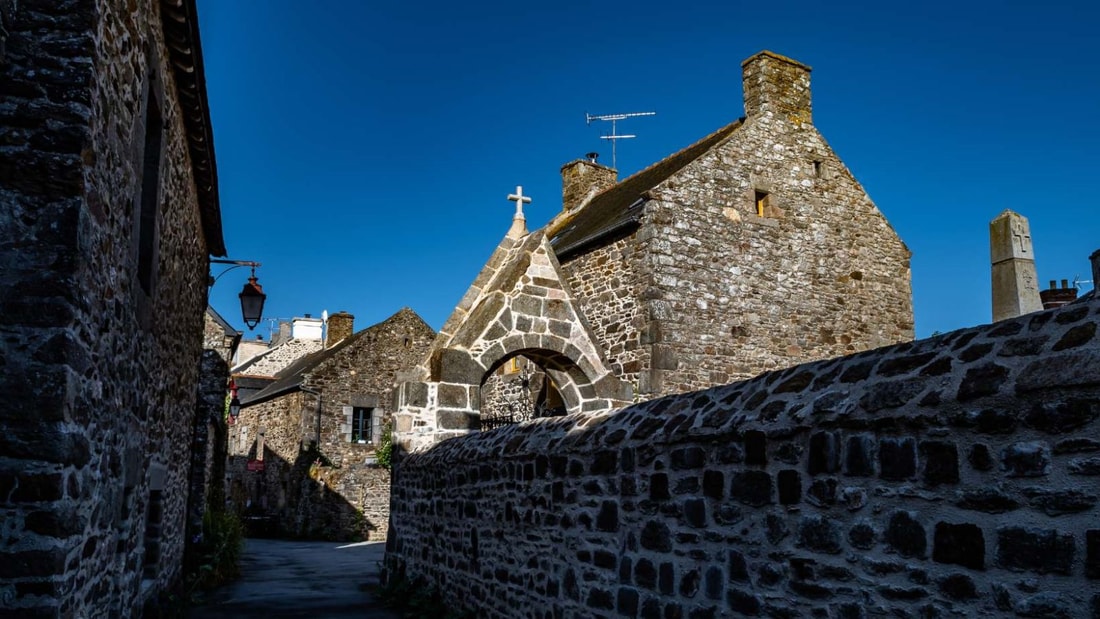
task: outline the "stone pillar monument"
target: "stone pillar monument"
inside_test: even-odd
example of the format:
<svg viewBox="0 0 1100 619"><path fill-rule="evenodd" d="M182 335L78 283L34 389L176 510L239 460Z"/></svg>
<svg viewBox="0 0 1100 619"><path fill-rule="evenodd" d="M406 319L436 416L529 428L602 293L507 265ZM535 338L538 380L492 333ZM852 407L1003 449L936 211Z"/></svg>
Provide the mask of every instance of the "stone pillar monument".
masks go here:
<svg viewBox="0 0 1100 619"><path fill-rule="evenodd" d="M990 222L990 242L992 270L992 316L994 322L1042 310L1041 302L1028 221L1025 217L1010 210L1006 210Z"/></svg>

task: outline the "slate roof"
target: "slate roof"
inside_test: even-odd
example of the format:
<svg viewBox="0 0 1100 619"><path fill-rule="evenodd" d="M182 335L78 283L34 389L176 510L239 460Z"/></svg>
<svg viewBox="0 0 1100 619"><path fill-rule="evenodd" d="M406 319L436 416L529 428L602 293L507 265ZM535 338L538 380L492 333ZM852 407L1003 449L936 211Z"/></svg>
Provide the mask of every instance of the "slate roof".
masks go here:
<svg viewBox="0 0 1100 619"><path fill-rule="evenodd" d="M289 392L299 389L309 373L370 332L394 319L404 313L410 313L422 322L422 318L412 310L408 308L403 308L385 320L362 330L346 338L330 348L312 353L298 359L281 370L275 377L275 381L240 402L243 407L258 404Z"/></svg>
<svg viewBox="0 0 1100 619"><path fill-rule="evenodd" d="M208 305L207 312L218 326L224 331L225 335L230 337L239 336L243 334L236 329L225 320L212 306Z"/></svg>
<svg viewBox="0 0 1100 619"><path fill-rule="evenodd" d="M744 117L721 128L691 145L653 164L603 191L562 223L555 225L556 229L551 231L551 242L560 260L579 253L608 237L637 225L644 211L646 193L701 156L741 127Z"/></svg>
<svg viewBox="0 0 1100 619"><path fill-rule="evenodd" d="M331 348L314 352L298 359L284 368L275 375L275 381L241 402L242 407L263 402L288 392L298 389L302 384L307 374L314 369L366 334L371 328L367 328L346 338Z"/></svg>

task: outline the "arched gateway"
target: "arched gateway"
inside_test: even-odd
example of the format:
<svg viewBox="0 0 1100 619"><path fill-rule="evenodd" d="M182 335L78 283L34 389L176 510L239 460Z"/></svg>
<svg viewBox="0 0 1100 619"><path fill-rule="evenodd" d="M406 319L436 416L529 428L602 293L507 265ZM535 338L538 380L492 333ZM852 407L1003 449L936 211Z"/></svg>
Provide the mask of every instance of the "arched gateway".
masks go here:
<svg viewBox="0 0 1100 619"><path fill-rule="evenodd" d="M508 360L519 355L537 364L551 379L568 412L615 409L629 404L633 396L630 385L615 377L581 313L555 255L542 229L528 234L520 207L510 230L439 333L423 363L403 376L397 394L394 441L403 449L413 451L480 428L481 388L487 376Z"/></svg>

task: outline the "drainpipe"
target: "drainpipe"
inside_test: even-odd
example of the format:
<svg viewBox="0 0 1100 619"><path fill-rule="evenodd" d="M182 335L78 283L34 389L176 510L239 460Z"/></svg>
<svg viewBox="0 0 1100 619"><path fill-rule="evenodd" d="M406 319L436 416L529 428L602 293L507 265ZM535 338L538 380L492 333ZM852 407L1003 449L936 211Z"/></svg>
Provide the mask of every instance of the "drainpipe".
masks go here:
<svg viewBox="0 0 1100 619"><path fill-rule="evenodd" d="M321 421L322 417L322 394L320 390L316 390L303 386L299 386L301 391L317 396L317 400L315 426L315 435L314 442L318 449L320 449Z"/></svg>

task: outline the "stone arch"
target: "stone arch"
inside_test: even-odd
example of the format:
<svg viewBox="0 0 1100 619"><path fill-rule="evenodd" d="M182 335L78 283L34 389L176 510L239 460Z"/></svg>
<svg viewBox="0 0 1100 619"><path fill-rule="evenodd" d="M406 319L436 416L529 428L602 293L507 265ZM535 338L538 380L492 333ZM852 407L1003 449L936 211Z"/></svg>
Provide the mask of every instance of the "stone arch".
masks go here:
<svg viewBox="0 0 1100 619"><path fill-rule="evenodd" d="M515 238L506 236L444 326L423 363L410 374L419 379L399 384L395 434L395 440L404 449L418 449L480 428L481 388L487 376L517 354L536 360L555 381L569 412L610 410L628 405L633 397L631 386L618 379L610 368L562 272L554 252L542 231Z"/></svg>

